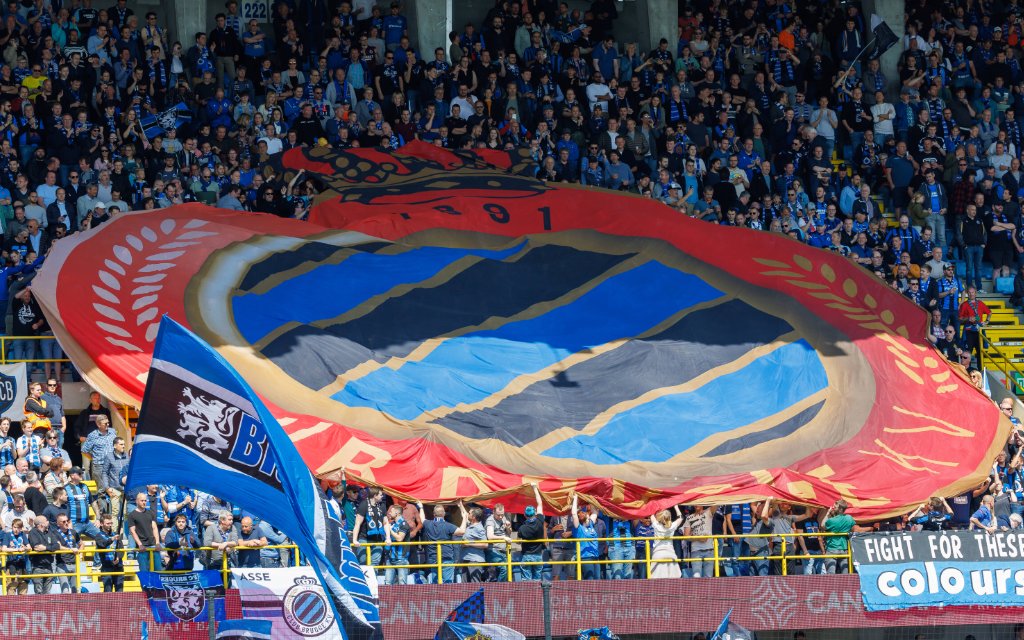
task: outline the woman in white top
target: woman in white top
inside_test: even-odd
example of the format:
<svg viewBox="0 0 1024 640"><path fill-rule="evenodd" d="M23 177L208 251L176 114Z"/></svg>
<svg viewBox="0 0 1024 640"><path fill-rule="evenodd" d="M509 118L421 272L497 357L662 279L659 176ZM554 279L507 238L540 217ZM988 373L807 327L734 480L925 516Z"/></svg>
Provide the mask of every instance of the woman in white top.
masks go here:
<svg viewBox="0 0 1024 640"><path fill-rule="evenodd" d="M704 32L700 29L696 29L693 34L693 36L688 45L692 53L699 59L710 47L710 42L704 38Z"/></svg>
<svg viewBox="0 0 1024 640"><path fill-rule="evenodd" d="M678 562L678 557L675 551L673 540L669 539L683 523L683 517L677 504L674 508L676 519L672 521L668 510L663 510L657 513L652 523L654 530L654 534L651 546L651 559L660 562L652 563L650 575L651 579L672 578L681 578L681 572Z"/></svg>

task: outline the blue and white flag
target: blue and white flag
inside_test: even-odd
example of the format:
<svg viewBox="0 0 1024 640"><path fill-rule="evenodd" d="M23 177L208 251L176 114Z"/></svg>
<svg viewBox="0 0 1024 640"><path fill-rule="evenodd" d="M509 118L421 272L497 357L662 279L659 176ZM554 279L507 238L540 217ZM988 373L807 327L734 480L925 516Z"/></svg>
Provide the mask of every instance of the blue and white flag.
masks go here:
<svg viewBox="0 0 1024 640"><path fill-rule="evenodd" d="M184 102L179 102L178 104L158 114L146 114L141 117L140 123L147 138L151 139L171 129L177 129L192 120L192 112Z"/></svg>
<svg viewBox="0 0 1024 640"><path fill-rule="evenodd" d="M710 640L751 640L755 637L753 633L740 625L731 620L732 609L730 609Z"/></svg>
<svg viewBox="0 0 1024 640"><path fill-rule="evenodd" d="M618 636L612 632L608 626L588 629L578 631L577 636L577 640L619 640Z"/></svg>
<svg viewBox="0 0 1024 640"><path fill-rule="evenodd" d="M216 640L272 640L271 632L272 626L271 621L261 620L227 620L218 624Z"/></svg>
<svg viewBox="0 0 1024 640"><path fill-rule="evenodd" d="M482 638L493 640L525 640L525 635L504 625L448 621L443 624L439 633L441 640L476 640Z"/></svg>
<svg viewBox="0 0 1024 640"><path fill-rule="evenodd" d="M442 640L446 635L446 622L471 623L484 623L486 618L486 609L484 593L484 589L480 588L449 613L435 634L434 640ZM449 632L447 637L451 637Z"/></svg>
<svg viewBox="0 0 1024 640"><path fill-rule="evenodd" d="M137 573L140 585L148 599L154 620L158 624L176 624L184 622L209 622L211 609L215 620L225 619L223 576L219 571L208 570L177 574L165 574L143 571Z"/></svg>
<svg viewBox="0 0 1024 640"><path fill-rule="evenodd" d="M377 604L345 535L338 515L330 508L321 488L287 435L242 377L211 346L165 315L160 326L139 419L139 426L127 475L127 486L182 483L222 498L271 523L296 543L330 598L325 614L333 618L321 637L363 640L382 638Z"/></svg>
<svg viewBox="0 0 1024 640"><path fill-rule="evenodd" d="M271 634L275 640L305 640L311 638L319 638L330 629L332 620L326 594L309 566L278 568L232 568L232 586L238 590L243 617L248 620L260 620L272 623Z"/></svg>

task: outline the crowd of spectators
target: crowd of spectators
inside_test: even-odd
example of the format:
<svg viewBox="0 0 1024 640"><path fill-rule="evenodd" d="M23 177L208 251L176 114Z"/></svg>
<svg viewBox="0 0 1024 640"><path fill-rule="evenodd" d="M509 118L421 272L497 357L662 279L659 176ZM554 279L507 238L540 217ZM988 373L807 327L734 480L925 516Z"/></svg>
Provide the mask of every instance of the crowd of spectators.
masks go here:
<svg viewBox="0 0 1024 640"><path fill-rule="evenodd" d="M222 567L225 553L230 567L280 567L293 562L291 551L277 547L288 541L275 527L209 494L176 485L156 485L134 488L125 486L129 457L125 450L125 440L113 431L108 410L99 405L97 393L80 417L82 460L92 461L87 470L74 462L60 440L62 422L48 421L44 427L36 412L21 423L22 434L16 438L10 434L11 420L0 418L0 545L9 593L47 593L58 587L63 594L76 589L75 566L87 566L90 559L100 574L98 584L105 591L122 591L127 548L143 550L134 556L140 569L186 570ZM39 410L40 385L35 383L25 409ZM91 541L93 550L76 565L75 553L86 549L85 540Z"/></svg>
<svg viewBox="0 0 1024 640"><path fill-rule="evenodd" d="M1015 427L1004 449L995 458L990 475L972 489L950 498L934 497L902 516L860 525L846 513L848 505L841 499L830 507L815 508L769 500L715 507L679 506L634 520L617 518L581 502L574 493L568 514L544 516L544 502L534 484L536 506L528 506L522 514L509 514L500 503L487 508L459 503L455 509L436 504L428 515L423 503L398 501L388 506L388 497L377 488L364 489L345 483L333 490L360 559L382 569L385 584L436 582L439 549L442 582L506 580L509 559L515 581L577 579L577 556L582 579L623 579L705 577L717 575L714 560L717 552L719 576L826 574L846 572L849 532L975 529L989 533L1024 528L1024 427L1013 414L1014 403L1009 397L998 404ZM492 563L488 566L457 567L465 563ZM420 545L401 546L394 542L416 542ZM374 543L367 559L366 543ZM464 544L443 544L458 539ZM409 564L430 566L410 569Z"/></svg>
<svg viewBox="0 0 1024 640"><path fill-rule="evenodd" d="M0 25L0 220L4 223L2 304L11 299L8 332L24 336L47 332L44 317L23 285L60 237L105 223L125 210L153 210L192 200L225 208L303 218L320 185L312 178L287 183L264 171L268 159L298 145L395 150L416 138L446 148L524 149L534 159L539 180L621 190L658 200L692 218L787 236L847 256L932 313L931 340L951 359L970 367L990 311L979 298L991 264L992 281L1024 305L1024 71L1020 3L908 2L897 77L886 77L872 44L872 25L856 1L683 2L673 38L647 51L620 29L616 2L595 0L586 11L548 0L498 0L479 23L460 26L446 41L415 44L400 3L376 4L372 0L276 1L269 25L241 19L236 0L228 1L209 32L172 37L153 11L138 17L124 2L94 9L91 0L8 3ZM720 574L829 573L844 570L845 536L821 537L858 528L841 500L826 510L766 501L719 507L679 507L632 521L607 516L573 496L569 514L545 517L540 493L522 515L490 508L393 502L378 489L343 484L331 491L358 553L393 583L439 580L435 571L408 565L436 565L439 545L405 546L396 542L441 543L441 581L507 580L506 552L514 556L513 579L575 579L575 566L550 564L580 556L583 579L708 576L715 572L709 535L720 539ZM33 398L46 400L47 427L27 419L16 439L9 420L0 420L0 546L10 575L69 571L84 537L96 543L95 561L107 573L118 573L124 557L110 549L124 537L145 567L281 566L289 552L268 547L285 541L278 529L218 499L183 486L124 487L125 446L102 414L97 394L77 435L90 466L76 466L64 445L67 427L56 393L60 369L45 393L35 387ZM1018 424L990 477L971 492L932 500L905 516L870 525L874 529L1019 528L1024 511L1023 434ZM71 578L36 578L32 591L71 590ZM785 548L809 559L769 559ZM127 510L123 531L115 530L122 500ZM12 579L10 591L28 591L27 580ZM122 579L109 575L103 587L120 590ZM450 567L456 563L494 563L491 567Z"/></svg>
<svg viewBox="0 0 1024 640"><path fill-rule="evenodd" d="M715 507L681 506L632 520L613 517L571 495L571 508L567 514L547 516L538 486L533 484L535 503L518 515L506 511L503 504L429 508L418 502L392 501L380 488L344 483L327 491L362 563L373 565L384 584L506 581L511 567L513 580L623 579L705 577L718 576L822 574L845 572L849 532L975 529L990 532L1024 528L1024 428L1013 415L1014 402L1008 397L999 406L1015 426L1005 448L996 456L989 477L970 490L947 499L935 497L901 517L860 525L846 513L847 505L842 499L828 508L815 508L768 500ZM22 436L13 437L9 419L0 419L0 544L9 593L47 593L58 586L65 593L75 589L75 553L86 549L85 539L94 543L81 562L93 561L104 591L122 591L127 547L141 569L191 570L200 568L288 566L295 561L286 538L277 528L237 506L182 485L125 486L128 461L124 439L114 433L108 415L98 414L82 452L92 456L91 477L58 443L59 428L51 427L38 437L29 418L22 423Z"/></svg>
<svg viewBox="0 0 1024 640"><path fill-rule="evenodd" d="M955 10L938 10L929 2L910 3L895 77L884 74L869 22L856 2L681 2L678 27L649 51L623 30L617 2L596 0L583 10L550 0L497 0L477 24L463 25L443 42L417 43L399 2L279 0L267 25L241 17L237 0L218 6L209 32L171 35L152 10L138 16L121 0L109 8L93 7L91 0L8 3L0 35L0 217L4 227L4 275L9 284L29 278L53 241L129 210L156 209L187 201L302 218L319 186L314 178L300 176L286 183L267 168L269 158L298 145L373 146L391 152L415 138L450 148L519 148L536 160L539 179L632 191L709 222L774 231L851 258L921 305L937 309L961 340L961 303L970 285L982 292L984 275L1024 305L1024 226L1021 222L1024 78L1020 63L1020 4L954 1ZM0 299L11 300L9 333L28 336L49 331L30 294L6 287ZM946 259L964 263L964 277L945 278ZM902 222L890 229L882 208ZM28 352L38 343L27 340L14 345Z"/></svg>
<svg viewBox="0 0 1024 640"><path fill-rule="evenodd" d="M152 10L138 16L121 0L109 8L93 8L91 0L7 4L0 35L0 217L4 228L2 301L10 299L7 332L24 336L46 335L50 330L25 285L55 239L104 223L122 211L157 209L188 201L302 219L321 184L301 175L286 183L265 167L271 157L295 146L366 147L395 150L415 138L448 148L522 149L535 160L539 179L634 192L711 223L777 232L850 258L926 308L939 309L942 330L951 324L962 343L962 303L970 285L981 293L986 279L1024 306L1024 225L1021 220L1024 76L1020 62L1021 10L1019 3L954 2L955 11L938 11L928 2L910 3L896 73L883 73L869 17L856 1L750 3L737 0L682 3L675 33L648 50L622 29L617 2L596 0L582 10L551 0L497 0L479 21L461 25L443 42L418 42L399 2L276 0L268 24L242 18L237 0L228 0L207 32L171 35ZM12 346L23 357L35 356L36 340L23 340ZM61 357L55 340L43 340L44 358ZM947 277L944 266L952 259L962 266Z"/></svg>

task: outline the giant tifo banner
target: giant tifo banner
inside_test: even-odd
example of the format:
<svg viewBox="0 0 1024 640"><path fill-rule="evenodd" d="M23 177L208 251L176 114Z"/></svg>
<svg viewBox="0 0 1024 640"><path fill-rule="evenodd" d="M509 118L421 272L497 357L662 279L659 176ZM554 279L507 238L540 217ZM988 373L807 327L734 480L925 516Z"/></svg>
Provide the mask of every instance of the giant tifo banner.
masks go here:
<svg viewBox="0 0 1024 640"><path fill-rule="evenodd" d="M991 534L984 531L951 531L947 532L921 532L898 534L856 534L851 539L853 557L860 579L865 608L870 611L956 605L999 606L1019 607L1024 601L1024 531L1008 531Z"/></svg>
<svg viewBox="0 0 1024 640"><path fill-rule="evenodd" d="M647 514L679 502L726 503L767 496L820 506L844 497L858 516L877 517L903 512L933 495L952 495L978 484L1010 430L1006 417L927 342L925 313L853 262L778 235L699 222L655 201L610 191L542 183L529 175L530 159L503 152L453 152L416 142L391 155L372 150L293 149L279 158L278 177L288 181L301 170L324 187L308 223L192 205L119 215L101 227L58 242L32 287L62 344L91 384L119 402L139 403L160 317L166 313L213 345L249 382L292 437L305 461L320 476L335 480L343 467L352 477L425 502L474 499L520 510L534 501L531 483L538 483L551 511L567 509L570 490L615 515ZM216 432L224 418L209 410L199 428Z"/></svg>
<svg viewBox="0 0 1024 640"><path fill-rule="evenodd" d="M618 633L690 635L714 630L731 607L733 620L754 631L791 631L798 629L933 628L960 625L1008 625L1024 620L1024 608L988 607L952 607L897 611L866 612L862 603L857 575L628 581L560 581L552 584L550 598L552 634L557 637L575 636L577 630L606 625ZM44 638L84 640L139 640L142 621L148 623L149 640L206 640L209 636L207 624L155 625L144 593L2 596L0 600L0 637L37 640ZM448 613L482 585L458 584L381 587L380 609L385 640L431 640ZM541 583L496 583L483 585L488 622L508 626L530 637L544 637L543 601ZM237 590L227 590L228 618L242 617ZM679 615L681 602L713 603L687 609L687 615ZM832 637L818 633L810 637Z"/></svg>

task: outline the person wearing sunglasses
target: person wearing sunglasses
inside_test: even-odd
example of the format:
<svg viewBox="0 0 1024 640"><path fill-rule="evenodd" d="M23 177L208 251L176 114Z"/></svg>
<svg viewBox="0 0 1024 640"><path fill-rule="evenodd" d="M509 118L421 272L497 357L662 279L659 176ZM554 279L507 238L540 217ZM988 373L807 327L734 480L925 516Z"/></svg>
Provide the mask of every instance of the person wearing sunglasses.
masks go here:
<svg viewBox="0 0 1024 640"><path fill-rule="evenodd" d="M41 398L46 404L45 406L52 411L51 422L52 430L58 435L58 446L62 448L64 445L64 438L67 426L67 420L64 411L63 402L59 392L58 378L52 377L47 379Z"/></svg>
<svg viewBox="0 0 1024 640"><path fill-rule="evenodd" d="M29 397L25 399L24 409L25 419L29 421L33 429L38 435L42 436L44 432L50 432L52 424L53 410L42 397L43 393L42 384L37 382L33 382L29 384Z"/></svg>
<svg viewBox="0 0 1024 640"><path fill-rule="evenodd" d="M70 456L67 451L63 449L59 441L59 432L54 429L46 433L44 440L44 444L40 452L40 459L44 468L49 468L53 460L59 460L63 461L61 466L65 470L70 470L72 466Z"/></svg>
<svg viewBox="0 0 1024 640"><path fill-rule="evenodd" d="M965 352L969 354L969 350L962 343L957 334L956 328L952 324L948 324L943 328L944 334L936 343L936 347L950 362L959 362L960 354Z"/></svg>

